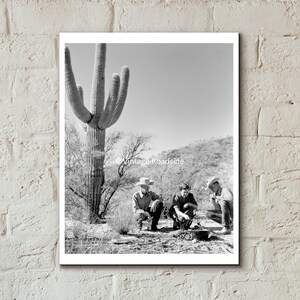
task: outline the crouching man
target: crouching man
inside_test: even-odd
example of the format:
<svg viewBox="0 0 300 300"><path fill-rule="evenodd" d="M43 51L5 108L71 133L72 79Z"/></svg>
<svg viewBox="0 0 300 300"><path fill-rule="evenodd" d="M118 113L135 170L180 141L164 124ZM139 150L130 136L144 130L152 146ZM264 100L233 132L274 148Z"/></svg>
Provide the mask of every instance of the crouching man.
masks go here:
<svg viewBox="0 0 300 300"><path fill-rule="evenodd" d="M142 177L136 185L140 186L140 190L133 194L132 199L133 211L135 215L135 220L137 221L140 231L142 228L142 222L147 220L150 226L151 231L156 231L158 230L157 226L163 207L162 199L156 194L150 190L150 186L153 185L153 181L148 178Z"/></svg>
<svg viewBox="0 0 300 300"><path fill-rule="evenodd" d="M173 196L173 201L172 205L169 211L169 215L173 220L173 230L180 229L189 229L193 221L196 211L198 207L197 203L192 193L190 193L190 189L191 189L189 185L185 183L179 186L180 193Z"/></svg>
<svg viewBox="0 0 300 300"><path fill-rule="evenodd" d="M233 228L232 224L233 220L233 195L230 189L226 187L222 187L219 183L219 179L213 176L206 181L206 190L210 189L214 193L210 195L210 200L214 206L216 210L207 210L207 217L212 219L222 224L223 228L219 233L222 234L230 234Z"/></svg>

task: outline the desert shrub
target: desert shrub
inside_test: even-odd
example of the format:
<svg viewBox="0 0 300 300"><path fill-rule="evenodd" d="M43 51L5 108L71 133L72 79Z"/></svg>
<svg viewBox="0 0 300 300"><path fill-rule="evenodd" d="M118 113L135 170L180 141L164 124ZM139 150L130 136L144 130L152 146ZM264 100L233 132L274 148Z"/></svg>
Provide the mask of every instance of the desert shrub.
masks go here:
<svg viewBox="0 0 300 300"><path fill-rule="evenodd" d="M206 213L207 210L215 209L214 208L213 204L208 200L206 199L204 200L202 200L198 201L198 211L202 213Z"/></svg>
<svg viewBox="0 0 300 300"><path fill-rule="evenodd" d="M101 254L99 253L108 254L112 254L116 252L115 248L110 243L110 242L112 238L109 234L108 236L104 236L100 238L93 238L89 237L79 238L69 238L65 240L65 245L66 253L69 254Z"/></svg>
<svg viewBox="0 0 300 300"><path fill-rule="evenodd" d="M108 221L109 226L114 230L120 234L127 234L133 226L134 222L133 221L133 214L131 204L129 201L122 203L119 204L107 219Z"/></svg>
<svg viewBox="0 0 300 300"><path fill-rule="evenodd" d="M89 222L89 215L87 205L84 199L81 198L75 195L68 189L66 189L65 198L65 215L66 219L69 219L84 222L82 223L88 224Z"/></svg>
<svg viewBox="0 0 300 300"><path fill-rule="evenodd" d="M68 219L66 219L65 222L65 232L66 238L76 238L85 239L88 234L88 229L86 224L80 221Z"/></svg>

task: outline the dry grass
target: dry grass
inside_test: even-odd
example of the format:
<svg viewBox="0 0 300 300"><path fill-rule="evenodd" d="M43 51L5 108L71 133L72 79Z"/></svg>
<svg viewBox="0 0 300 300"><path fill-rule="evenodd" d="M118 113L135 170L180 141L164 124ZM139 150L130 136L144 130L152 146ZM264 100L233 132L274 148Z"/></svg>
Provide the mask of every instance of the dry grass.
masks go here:
<svg viewBox="0 0 300 300"><path fill-rule="evenodd" d="M66 254L111 254L115 253L113 249L114 249L113 245L110 244L112 237L111 235L107 235L106 237L98 238L88 238L90 237L81 238L65 239L65 244Z"/></svg>
<svg viewBox="0 0 300 300"><path fill-rule="evenodd" d="M128 233L132 228L134 226L134 222L132 209L131 204L131 203L127 201L120 204L119 205L111 214L108 218L108 223L110 227L118 233L123 235Z"/></svg>

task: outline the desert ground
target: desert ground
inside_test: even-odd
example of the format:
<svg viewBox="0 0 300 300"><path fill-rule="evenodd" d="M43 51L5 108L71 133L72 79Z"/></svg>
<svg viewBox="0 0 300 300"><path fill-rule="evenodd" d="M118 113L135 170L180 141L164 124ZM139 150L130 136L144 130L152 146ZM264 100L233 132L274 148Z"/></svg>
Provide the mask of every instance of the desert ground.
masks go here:
<svg viewBox="0 0 300 300"><path fill-rule="evenodd" d="M233 252L233 233L226 235L221 235L217 232L222 228L220 224L207 218L203 215L199 215L194 220L190 231L178 230L173 230L172 226L174 222L170 219L160 219L157 232L147 231L147 222L144 222L143 227L141 231L134 227L127 234L120 234L115 231L107 224L101 224L87 225L76 234L74 234L74 224L66 224L66 253L70 253L99 254L103 253L118 254L161 254L165 253L188 254L227 254ZM205 231L206 235L205 239L197 237L194 233L199 230ZM77 226L82 226L82 224L77 224ZM72 227L72 231L67 230Z"/></svg>

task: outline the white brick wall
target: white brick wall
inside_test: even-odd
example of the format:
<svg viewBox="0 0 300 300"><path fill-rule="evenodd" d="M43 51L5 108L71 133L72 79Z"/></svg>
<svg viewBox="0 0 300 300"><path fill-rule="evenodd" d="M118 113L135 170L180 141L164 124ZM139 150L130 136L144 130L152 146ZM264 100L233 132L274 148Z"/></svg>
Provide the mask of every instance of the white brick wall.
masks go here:
<svg viewBox="0 0 300 300"><path fill-rule="evenodd" d="M30 5L24 6L22 1L18 3L13 3L11 8L13 12L13 20L12 24L13 32L17 34L46 34L51 35L56 34L61 31L70 32L77 32L79 27L82 32L87 32L108 31L112 16L110 6L103 1L99 3L87 3L84 5L80 5L79 1L56 1L56 3L41 1L41 5Z"/></svg>
<svg viewBox="0 0 300 300"><path fill-rule="evenodd" d="M266 1L258 0L241 1L179 0L118 0L20 1L3 0L0 4L0 102L2 116L0 122L0 299L214 299L299 299L299 235L300 223L299 214L300 184L300 99L300 60L299 23L300 5L297 1L287 0ZM58 229L57 173L58 157L57 137L58 69L57 39L59 31L80 31L85 32L106 31L238 31L241 35L240 117L241 131L240 213L241 217L241 266L235 267L59 267L57 253Z"/></svg>
<svg viewBox="0 0 300 300"><path fill-rule="evenodd" d="M137 5L138 4L128 3L131 1L126 1L121 5L117 5L116 10L116 19L117 23L115 27L116 31L147 32L156 32L167 31L176 32L187 31L191 32L198 31L212 31L212 13L209 6L201 3L197 5L191 5L187 3L183 4L178 4L171 5L165 4L156 4L148 5L147 2Z"/></svg>
<svg viewBox="0 0 300 300"><path fill-rule="evenodd" d="M262 64L264 69L274 72L280 72L286 70L299 70L300 66L300 41L297 37L297 35L288 35L286 36L272 36L266 37L263 43L262 54Z"/></svg>
<svg viewBox="0 0 300 300"><path fill-rule="evenodd" d="M243 34L282 35L300 31L299 27L297 15L299 15L299 5L291 2L278 2L252 1L241 1L237 3L233 1L230 3L223 1L214 5L214 30L221 31L235 31L240 32L241 27L243 30Z"/></svg>
<svg viewBox="0 0 300 300"><path fill-rule="evenodd" d="M262 136L271 136L276 137L280 136L287 137L300 137L300 104L290 104L286 104L278 106L265 106L261 108L259 118L258 130L258 134Z"/></svg>
<svg viewBox="0 0 300 300"><path fill-rule="evenodd" d="M8 12L5 7L5 3L0 3L0 34L4 34L7 33L7 29L6 18L7 12Z"/></svg>

